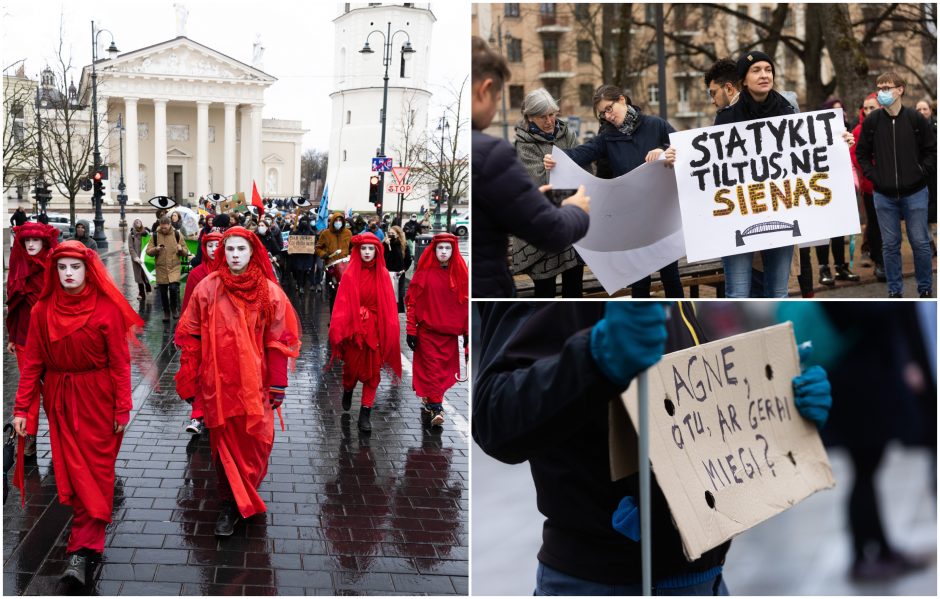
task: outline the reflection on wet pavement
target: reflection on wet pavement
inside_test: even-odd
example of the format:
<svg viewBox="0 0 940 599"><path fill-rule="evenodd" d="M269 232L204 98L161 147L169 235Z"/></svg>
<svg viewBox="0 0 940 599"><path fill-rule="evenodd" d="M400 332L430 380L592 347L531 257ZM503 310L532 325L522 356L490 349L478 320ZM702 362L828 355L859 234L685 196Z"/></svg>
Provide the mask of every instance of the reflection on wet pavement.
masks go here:
<svg viewBox="0 0 940 599"><path fill-rule="evenodd" d="M448 422L444 429L424 430L407 367L399 387L391 385L384 373L372 418L374 432L362 437L355 426L360 390L356 392L350 414L341 411L341 371L337 365L326 372L328 309L317 295L292 296L303 326L303 348L283 408L287 432L277 430L268 473L259 491L269 510L240 523L232 537L219 539L213 533L218 507L208 433L196 438L184 432L190 408L175 395L173 377L179 365L170 327L161 322L162 312L153 293L139 309L148 325L140 336L142 347L132 348L134 409L118 459L113 521L108 527L105 554L85 589L64 587L58 580L63 570L71 509L57 502L45 416L41 417L37 456L26 461L27 503L21 508L19 493L12 489L3 514L4 594L210 595L329 594L467 594L468 581L468 400L466 383L459 384L447 394ZM136 297L136 287L121 252L108 255L104 261L128 297ZM18 376L14 356L4 355L4 410L10 414ZM402 335L405 358L411 360Z"/></svg>

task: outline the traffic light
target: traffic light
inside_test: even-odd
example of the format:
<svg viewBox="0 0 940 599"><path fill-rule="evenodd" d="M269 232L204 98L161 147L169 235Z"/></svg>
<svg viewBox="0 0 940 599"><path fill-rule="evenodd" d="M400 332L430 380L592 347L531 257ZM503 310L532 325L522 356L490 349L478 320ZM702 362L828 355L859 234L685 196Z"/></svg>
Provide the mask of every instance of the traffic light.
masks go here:
<svg viewBox="0 0 940 599"><path fill-rule="evenodd" d="M98 199L103 197L103 174L101 170L99 170L94 173L93 180L93 190L92 201L93 205L97 206Z"/></svg>
<svg viewBox="0 0 940 599"><path fill-rule="evenodd" d="M369 202L373 204L381 204L380 195L380 177L377 175L372 175L370 178Z"/></svg>
<svg viewBox="0 0 940 599"><path fill-rule="evenodd" d="M375 203L376 211L377 216L381 217L383 213L382 209L383 205L381 201Z"/></svg>
<svg viewBox="0 0 940 599"><path fill-rule="evenodd" d="M85 178L80 181L80 186L81 190L86 191L86 192L92 190L93 184L91 178Z"/></svg>

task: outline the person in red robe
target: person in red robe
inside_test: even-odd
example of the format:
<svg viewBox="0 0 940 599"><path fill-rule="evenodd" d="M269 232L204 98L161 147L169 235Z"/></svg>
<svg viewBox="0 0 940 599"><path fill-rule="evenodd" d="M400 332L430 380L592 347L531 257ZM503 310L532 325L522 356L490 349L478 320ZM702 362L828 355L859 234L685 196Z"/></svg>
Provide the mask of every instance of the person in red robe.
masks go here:
<svg viewBox="0 0 940 599"><path fill-rule="evenodd" d="M10 255L7 288L7 316L5 321L8 337L7 351L16 356L19 371L23 370L26 345L30 320L30 314L42 291L45 278L44 274L48 264L48 254L58 243L58 230L51 225L35 222L28 222L12 229L15 236ZM29 456L35 455L35 445L38 428L39 407L40 401L29 402L33 411L30 415L24 451L24 455Z"/></svg>
<svg viewBox="0 0 940 599"><path fill-rule="evenodd" d="M103 553L106 527L112 519L116 461L131 408L131 362L128 341L143 322L114 284L96 252L77 241L66 241L51 250L43 290L33 310L14 408L14 427L21 438L37 424L29 421L40 390L49 425L53 469L59 501L73 508L72 526L66 551L70 559L62 579L84 584L88 560ZM14 483L23 494L23 463L17 459Z"/></svg>
<svg viewBox="0 0 940 599"><path fill-rule="evenodd" d="M188 307L177 325L182 355L176 379L177 393L187 401L201 397L205 425L209 428L211 449L217 473L218 491L222 503L215 529L215 535L230 536L241 519L267 510L257 490L266 473L274 439L274 412L282 404L288 381L288 359L298 357L300 348L300 325L294 309L276 281L267 253L258 237L243 227L232 227L225 231L213 262L214 270L193 290Z"/></svg>
<svg viewBox="0 0 940 599"><path fill-rule="evenodd" d="M444 424L443 397L447 389L454 385L460 374L460 362L458 336L463 336L465 355L468 351L468 268L459 251L457 237L447 232L434 236L420 258L406 296L406 340L413 352L413 387L423 404L422 416L434 427Z"/></svg>
<svg viewBox="0 0 940 599"><path fill-rule="evenodd" d="M213 231L203 235L200 241L201 256L207 257L191 270L187 278L182 304L181 312L185 313L187 307L194 290L201 281L214 271L215 267L214 259L222 238L222 233ZM198 394L193 398L190 421L185 430L194 435L202 434L204 427L204 415L201 398ZM181 348L182 342L179 328L177 328L174 339L177 346Z"/></svg>
<svg viewBox="0 0 940 599"><path fill-rule="evenodd" d="M343 388L342 405L344 410L350 410L353 392L357 382L361 381L363 386L358 426L362 432L371 432L371 412L380 378L380 370L385 365L400 379L401 373L400 332L396 300L383 254L383 245L373 233L365 233L352 237L349 266L340 282L330 322L329 339L332 353L330 364L337 359L343 362Z"/></svg>

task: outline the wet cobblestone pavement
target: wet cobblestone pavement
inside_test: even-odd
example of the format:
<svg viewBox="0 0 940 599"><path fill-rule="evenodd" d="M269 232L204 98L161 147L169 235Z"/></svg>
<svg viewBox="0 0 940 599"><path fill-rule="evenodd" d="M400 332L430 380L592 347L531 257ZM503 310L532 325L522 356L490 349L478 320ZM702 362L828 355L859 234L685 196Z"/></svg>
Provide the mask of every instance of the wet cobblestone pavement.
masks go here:
<svg viewBox="0 0 940 599"><path fill-rule="evenodd" d="M303 325L303 346L283 407L287 432L277 431L267 476L258 490L269 511L242 522L232 537L220 539L212 534L218 510L208 433L195 437L184 431L190 408L175 395L173 380L179 358L171 343L171 326L162 322L156 294L150 294L141 312L148 324L142 337L155 378L133 368L134 408L118 459L113 521L108 528L104 555L84 590L63 586L60 581L72 509L57 503L45 415L41 416L37 456L26 460L27 504L21 508L19 493L12 488L3 512L4 595L51 595L74 594L141 595L467 594L468 586L469 411L467 383L459 383L445 395L445 428L425 429L420 419L420 405L411 388L410 352L404 341L404 314L402 319L403 381L395 387L383 376L372 418L373 434L361 435L355 425L361 384L357 389L350 413L342 413L340 366L323 371L327 360L328 303L309 292L302 301L290 294ZM109 253L104 262L129 298L137 295L125 252ZM18 376L14 356L3 355L3 405L6 418L11 414ZM156 387L144 381L157 379Z"/></svg>

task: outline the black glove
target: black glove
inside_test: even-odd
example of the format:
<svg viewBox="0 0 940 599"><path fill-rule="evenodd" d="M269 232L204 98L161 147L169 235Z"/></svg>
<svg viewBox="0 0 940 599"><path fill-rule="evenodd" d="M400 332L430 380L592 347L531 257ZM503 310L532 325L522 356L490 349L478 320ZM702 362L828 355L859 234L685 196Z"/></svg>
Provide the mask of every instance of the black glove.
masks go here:
<svg viewBox="0 0 940 599"><path fill-rule="evenodd" d="M189 404L192 405L194 401L194 397L190 397L188 398L183 398L184 401Z"/></svg>
<svg viewBox="0 0 940 599"><path fill-rule="evenodd" d="M413 351L415 351L418 344L418 337L415 335L407 335L406 340L408 347Z"/></svg>

